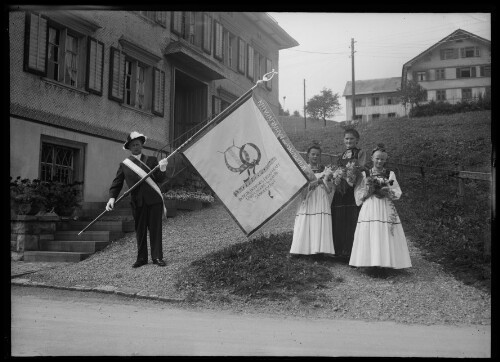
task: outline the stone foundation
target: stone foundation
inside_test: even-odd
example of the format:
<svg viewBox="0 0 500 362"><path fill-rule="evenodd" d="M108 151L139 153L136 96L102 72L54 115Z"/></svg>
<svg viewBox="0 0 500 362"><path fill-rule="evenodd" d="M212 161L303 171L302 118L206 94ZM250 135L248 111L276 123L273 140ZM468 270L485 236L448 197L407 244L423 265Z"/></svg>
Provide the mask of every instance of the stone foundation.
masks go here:
<svg viewBox="0 0 500 362"><path fill-rule="evenodd" d="M11 255L15 255L16 259L21 260L24 253L24 251L34 251L39 250L39 240L54 240L54 236L56 229L56 224L60 221L60 217L55 214L46 214L44 215L36 215L32 216L28 215L21 215L11 216L11 241L10 245Z"/></svg>

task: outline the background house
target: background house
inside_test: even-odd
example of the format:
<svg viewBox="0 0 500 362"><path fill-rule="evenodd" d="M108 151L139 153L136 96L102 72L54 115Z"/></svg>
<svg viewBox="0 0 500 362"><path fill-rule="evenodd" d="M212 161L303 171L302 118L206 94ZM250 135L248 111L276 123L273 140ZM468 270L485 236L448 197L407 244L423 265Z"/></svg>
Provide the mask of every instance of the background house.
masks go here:
<svg viewBox="0 0 500 362"><path fill-rule="evenodd" d="M401 77L388 78L364 80L359 80L355 81L355 112L357 120L367 121L376 118L403 116L405 115L405 109L399 101L397 94L398 89L401 87ZM346 114L347 119L352 119L352 83L350 80L346 85L343 95L346 99Z"/></svg>
<svg viewBox="0 0 500 362"><path fill-rule="evenodd" d="M481 94L489 96L491 92L491 42L485 39L463 30L458 29L403 65L402 74L402 84L406 84L406 80L417 80L421 86L427 90L427 100L444 101L452 104L462 100L476 98Z"/></svg>
<svg viewBox="0 0 500 362"><path fill-rule="evenodd" d="M10 82L10 176L67 182L84 181L83 202L102 202L107 200L109 184L114 177L118 164L129 154L121 148L129 132L135 130L147 135L145 153L150 154L169 143L163 151L168 153L182 143L197 127L212 118L254 85L256 80L273 69L279 71L279 50L299 45L266 13L166 11L42 10L21 9L9 12ZM277 76L257 89L257 94L266 100L277 115L279 95Z"/></svg>
<svg viewBox="0 0 500 362"><path fill-rule="evenodd" d="M405 116L409 110L400 104L397 94L397 90L402 88L408 80L416 80L427 92L427 101L440 101L453 103L482 96L491 97L491 42L485 39L463 30L458 29L409 61L404 64L402 70L402 77L364 80L355 81L356 119L365 120L382 117ZM352 119L352 91L351 80L346 85L343 95L346 99L346 114L348 120Z"/></svg>

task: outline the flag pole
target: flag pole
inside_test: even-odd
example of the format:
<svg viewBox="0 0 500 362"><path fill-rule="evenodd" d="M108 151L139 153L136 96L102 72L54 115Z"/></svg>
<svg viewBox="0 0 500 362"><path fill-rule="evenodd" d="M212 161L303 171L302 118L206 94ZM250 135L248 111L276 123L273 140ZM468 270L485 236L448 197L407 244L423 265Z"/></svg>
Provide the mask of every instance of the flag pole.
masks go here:
<svg viewBox="0 0 500 362"><path fill-rule="evenodd" d="M196 132L181 145L166 157L167 161L171 157L176 154L196 137L209 127L209 126L220 119L239 105L240 101L244 99L259 85L264 82L271 80L274 75L278 73L273 69L271 72L264 74L262 79L257 81L255 85L246 92L220 113L209 122ZM138 186L146 180L160 165L157 165L141 179L120 196L114 203L115 205L119 202ZM78 233L78 236L85 231L102 217L109 210L105 210L92 221L83 229Z"/></svg>

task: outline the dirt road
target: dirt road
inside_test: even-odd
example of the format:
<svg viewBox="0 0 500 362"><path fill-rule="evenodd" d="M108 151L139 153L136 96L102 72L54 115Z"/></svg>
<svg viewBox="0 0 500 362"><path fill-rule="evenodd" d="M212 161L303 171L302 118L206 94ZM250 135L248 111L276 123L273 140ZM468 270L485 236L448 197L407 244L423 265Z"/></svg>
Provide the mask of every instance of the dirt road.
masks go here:
<svg viewBox="0 0 500 362"><path fill-rule="evenodd" d="M40 288L12 286L11 291L11 356L134 356L138 355L219 356L390 356L441 357L491 357L491 326L442 326L408 325L389 322L371 322L344 320L290 318L222 312L186 310L161 302L128 298L117 295L88 292L80 292Z"/></svg>

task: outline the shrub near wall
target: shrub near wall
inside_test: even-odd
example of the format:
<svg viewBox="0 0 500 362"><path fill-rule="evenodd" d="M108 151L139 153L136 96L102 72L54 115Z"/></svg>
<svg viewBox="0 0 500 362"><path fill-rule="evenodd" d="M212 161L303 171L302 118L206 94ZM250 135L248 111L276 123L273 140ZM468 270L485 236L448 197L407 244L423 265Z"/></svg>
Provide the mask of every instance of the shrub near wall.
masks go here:
<svg viewBox="0 0 500 362"><path fill-rule="evenodd" d="M419 105L412 108L409 113L409 117L422 117L468 112L474 111L491 110L491 98L479 96L480 97L470 100L463 100L455 104L451 104L446 102L436 102L433 100L426 104Z"/></svg>

